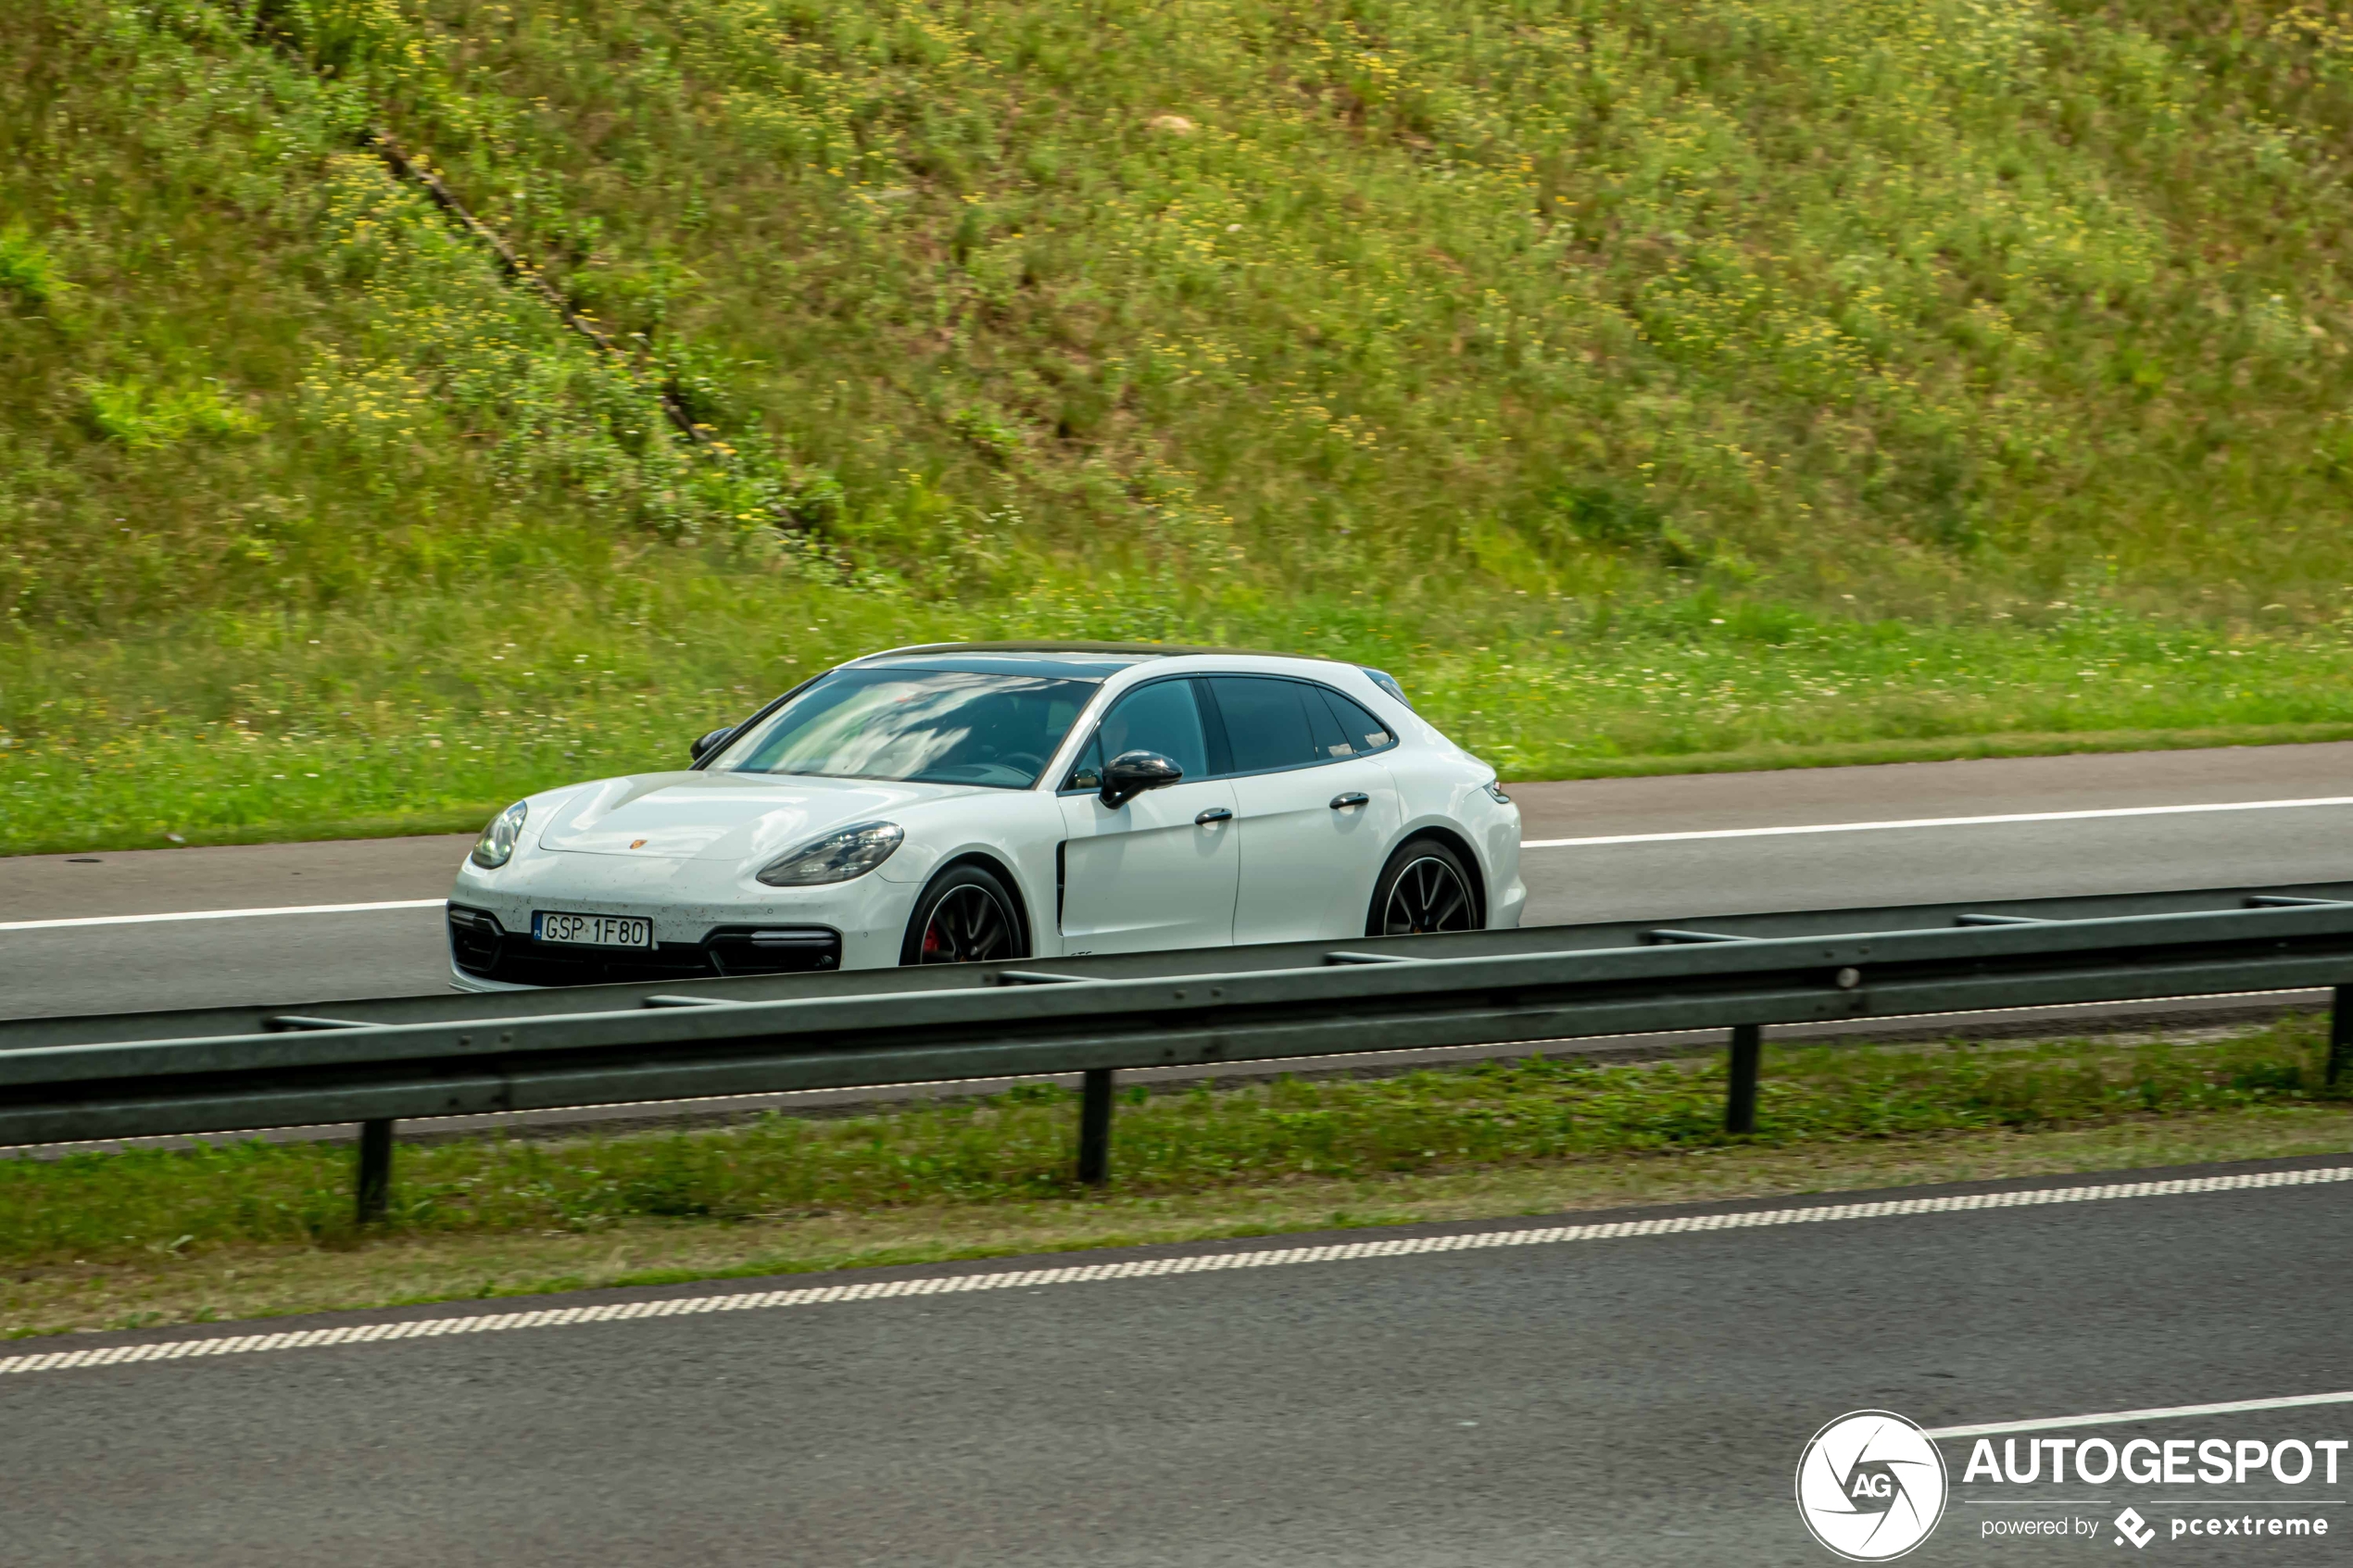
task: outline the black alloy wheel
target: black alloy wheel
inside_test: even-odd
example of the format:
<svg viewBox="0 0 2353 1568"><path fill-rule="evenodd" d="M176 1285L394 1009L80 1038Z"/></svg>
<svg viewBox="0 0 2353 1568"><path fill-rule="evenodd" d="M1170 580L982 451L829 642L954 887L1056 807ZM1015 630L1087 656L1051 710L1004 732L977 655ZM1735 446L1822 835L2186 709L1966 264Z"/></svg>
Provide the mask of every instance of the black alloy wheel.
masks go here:
<svg viewBox="0 0 2353 1568"><path fill-rule="evenodd" d="M1026 958L1026 944L1013 896L997 877L978 866L956 866L935 881L919 901L902 947L901 965L972 962Z"/></svg>
<svg viewBox="0 0 2353 1568"><path fill-rule="evenodd" d="M1478 912L1468 872L1458 857L1442 843L1427 839L1408 843L1392 856L1376 888L1366 935L1402 935L1478 929Z"/></svg>

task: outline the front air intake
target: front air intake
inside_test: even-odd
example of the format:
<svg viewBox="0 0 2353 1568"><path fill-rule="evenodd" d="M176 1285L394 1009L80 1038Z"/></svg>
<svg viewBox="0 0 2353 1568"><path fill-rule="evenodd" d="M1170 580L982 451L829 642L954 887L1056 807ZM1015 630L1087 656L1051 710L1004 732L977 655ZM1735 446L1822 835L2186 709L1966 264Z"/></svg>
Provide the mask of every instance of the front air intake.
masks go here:
<svg viewBox="0 0 2353 1568"><path fill-rule="evenodd" d="M506 932L491 912L452 904L447 911L450 947L455 966L467 974L499 983L540 986L692 980L715 976L830 972L841 967L841 934L824 927L725 927L715 929L700 943L662 942L651 950L598 949L536 941L525 934Z"/></svg>

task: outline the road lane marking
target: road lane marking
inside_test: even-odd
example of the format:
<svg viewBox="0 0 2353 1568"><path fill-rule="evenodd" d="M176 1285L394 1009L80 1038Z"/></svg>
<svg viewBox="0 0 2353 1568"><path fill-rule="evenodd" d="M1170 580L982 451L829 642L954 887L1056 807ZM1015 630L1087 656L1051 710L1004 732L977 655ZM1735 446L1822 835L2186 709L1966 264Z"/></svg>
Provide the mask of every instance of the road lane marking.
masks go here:
<svg viewBox="0 0 2353 1568"><path fill-rule="evenodd" d="M249 918L317 915L397 910L447 907L447 898L422 899L283 907L238 909L9 922L0 922L0 932L121 925L189 921L211 921Z"/></svg>
<svg viewBox="0 0 2353 1568"><path fill-rule="evenodd" d="M560 1326L573 1324L1013 1289L1038 1289L1118 1280L1694 1233L2342 1183L2353 1180L2353 1165L1685 1215L1283 1248L1256 1248L1038 1268L1011 1269L494 1313L470 1313L263 1334L218 1335L0 1357L0 1375Z"/></svg>
<svg viewBox="0 0 2353 1568"><path fill-rule="evenodd" d="M2353 1402L2353 1390L2329 1393L2133 1410L1930 1429L1925 1432L1929 1437L1966 1438L2098 1425L2133 1424L2151 1421L2304 1408Z"/></svg>
<svg viewBox="0 0 2353 1568"><path fill-rule="evenodd" d="M2353 806L2353 797L2342 797L2043 812L1677 832L1522 841L1522 850L1620 845L1971 826L2173 815Z"/></svg>
<svg viewBox="0 0 2353 1568"><path fill-rule="evenodd" d="M1969 826L2204 813L2353 806L2353 797L2343 797L1925 819L1897 820L1529 840L1522 842L1522 850ZM342 904L220 909L50 920L0 922L0 932L160 922L379 911L435 907L446 904L445 898Z"/></svg>

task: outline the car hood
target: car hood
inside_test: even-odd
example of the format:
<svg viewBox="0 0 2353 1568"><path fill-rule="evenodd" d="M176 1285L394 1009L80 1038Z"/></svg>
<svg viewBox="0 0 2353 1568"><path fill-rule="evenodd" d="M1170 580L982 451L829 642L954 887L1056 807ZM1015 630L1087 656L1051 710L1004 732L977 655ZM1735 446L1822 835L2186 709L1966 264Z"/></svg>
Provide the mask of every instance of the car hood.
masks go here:
<svg viewBox="0 0 2353 1568"><path fill-rule="evenodd" d="M772 858L836 828L884 817L915 805L977 793L973 786L697 771L623 777L602 781L567 793L540 834L539 847L551 851L679 859L739 860Z"/></svg>

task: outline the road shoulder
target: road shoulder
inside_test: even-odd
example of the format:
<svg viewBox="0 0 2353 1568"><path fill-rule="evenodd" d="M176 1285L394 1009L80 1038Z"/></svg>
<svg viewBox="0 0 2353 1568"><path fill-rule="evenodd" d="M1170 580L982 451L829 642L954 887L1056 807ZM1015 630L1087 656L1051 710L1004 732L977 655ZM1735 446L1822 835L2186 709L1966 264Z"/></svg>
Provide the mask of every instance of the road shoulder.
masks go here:
<svg viewBox="0 0 2353 1568"><path fill-rule="evenodd" d="M1736 1208L1779 1198L1847 1202L1899 1194L1955 1193L2130 1173L2136 1178L2277 1168L2336 1160L2353 1148L2353 1113L2334 1106L2272 1108L2034 1133L1985 1133L1774 1148L1737 1147L1497 1170L1444 1172L1379 1180L1303 1181L1199 1193L825 1213L734 1223L636 1222L579 1233L411 1236L343 1247L225 1248L195 1259L162 1254L101 1265L17 1270L0 1288L0 1323L10 1336L167 1329L173 1325L527 1297L534 1307L560 1307L582 1292L700 1288L709 1282L850 1271L906 1270L1113 1248L1187 1247L1279 1236L1288 1246L1366 1233L1431 1234L1604 1212L1629 1218L1695 1205Z"/></svg>

